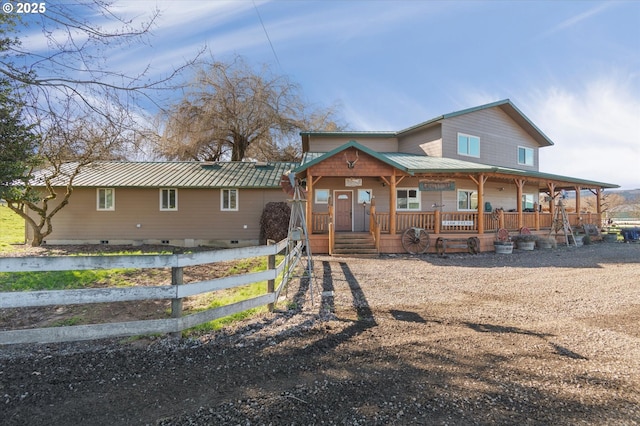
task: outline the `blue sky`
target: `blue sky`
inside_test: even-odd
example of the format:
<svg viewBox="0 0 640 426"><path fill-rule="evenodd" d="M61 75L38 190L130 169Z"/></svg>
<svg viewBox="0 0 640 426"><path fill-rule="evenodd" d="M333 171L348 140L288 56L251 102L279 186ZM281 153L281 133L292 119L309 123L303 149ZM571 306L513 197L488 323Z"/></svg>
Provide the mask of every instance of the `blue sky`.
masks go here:
<svg viewBox="0 0 640 426"><path fill-rule="evenodd" d="M147 48L112 51L109 63L117 70L134 73L150 64L159 75L179 65L204 46L216 60L227 60L238 54L257 66L268 62L274 71L288 76L300 85L309 103L325 106L338 102L349 129L375 131L400 130L440 115L509 97L556 145L541 150L540 171L619 184L625 189L640 188L640 1L372 1L288 1L115 1L114 12L143 21L156 6L162 12ZM36 35L28 42L38 45Z"/></svg>

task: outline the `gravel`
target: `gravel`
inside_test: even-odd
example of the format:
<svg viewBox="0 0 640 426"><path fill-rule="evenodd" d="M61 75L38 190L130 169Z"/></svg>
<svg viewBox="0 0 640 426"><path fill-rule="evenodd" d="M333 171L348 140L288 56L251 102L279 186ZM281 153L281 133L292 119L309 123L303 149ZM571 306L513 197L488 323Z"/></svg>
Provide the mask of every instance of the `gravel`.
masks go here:
<svg viewBox="0 0 640 426"><path fill-rule="evenodd" d="M314 257L314 279L295 279L276 313L268 313L199 339L146 338L135 341L108 341L0 347L0 423L7 425L127 424L154 425L344 425L591 424L640 425L640 244L598 243L589 246L498 255L492 253L451 255L385 256L377 259Z"/></svg>

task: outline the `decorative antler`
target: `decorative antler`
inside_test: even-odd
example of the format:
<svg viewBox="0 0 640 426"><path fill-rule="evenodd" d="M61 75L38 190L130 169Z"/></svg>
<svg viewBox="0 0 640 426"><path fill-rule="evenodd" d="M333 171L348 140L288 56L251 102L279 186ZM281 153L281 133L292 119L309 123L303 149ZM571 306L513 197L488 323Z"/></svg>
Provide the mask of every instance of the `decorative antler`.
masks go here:
<svg viewBox="0 0 640 426"><path fill-rule="evenodd" d="M353 169L355 165L359 158L358 153L358 151L356 151L356 159L352 161L349 160L346 152L344 154L345 160L347 163L349 169Z"/></svg>

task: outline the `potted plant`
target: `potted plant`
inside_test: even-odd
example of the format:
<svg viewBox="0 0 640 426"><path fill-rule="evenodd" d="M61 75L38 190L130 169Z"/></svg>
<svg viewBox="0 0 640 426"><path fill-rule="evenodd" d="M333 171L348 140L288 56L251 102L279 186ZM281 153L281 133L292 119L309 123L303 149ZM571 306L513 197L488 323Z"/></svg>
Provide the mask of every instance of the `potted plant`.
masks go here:
<svg viewBox="0 0 640 426"><path fill-rule="evenodd" d="M549 249L556 248L557 246L557 242L555 238L553 237L549 237L537 236L536 243L537 247L540 249Z"/></svg>
<svg viewBox="0 0 640 426"><path fill-rule="evenodd" d="M534 250L537 237L531 234L519 234L521 235L514 236L513 239L516 243L516 247L521 250L530 250L528 251Z"/></svg>
<svg viewBox="0 0 640 426"><path fill-rule="evenodd" d="M498 230L494 244L495 252L498 254L511 254L513 250L513 242L511 239L507 230L503 228Z"/></svg>
<svg viewBox="0 0 640 426"><path fill-rule="evenodd" d="M583 246L583 240L585 236L585 234L582 234L574 233L573 237L577 248Z"/></svg>

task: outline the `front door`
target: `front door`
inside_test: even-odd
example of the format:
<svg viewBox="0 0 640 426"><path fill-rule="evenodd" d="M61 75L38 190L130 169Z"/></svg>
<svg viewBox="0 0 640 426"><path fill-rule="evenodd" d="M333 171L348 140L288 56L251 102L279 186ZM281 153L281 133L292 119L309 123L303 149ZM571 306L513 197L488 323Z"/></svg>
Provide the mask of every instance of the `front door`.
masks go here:
<svg viewBox="0 0 640 426"><path fill-rule="evenodd" d="M335 205L335 228L336 232L345 231L352 232L352 220L353 214L352 195L352 191L334 191Z"/></svg>

